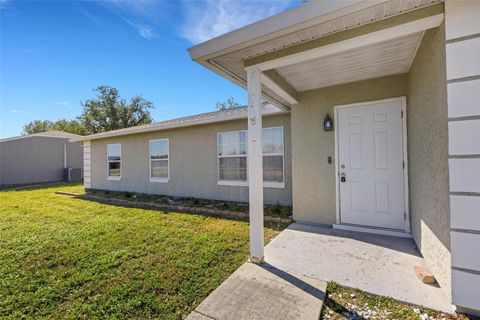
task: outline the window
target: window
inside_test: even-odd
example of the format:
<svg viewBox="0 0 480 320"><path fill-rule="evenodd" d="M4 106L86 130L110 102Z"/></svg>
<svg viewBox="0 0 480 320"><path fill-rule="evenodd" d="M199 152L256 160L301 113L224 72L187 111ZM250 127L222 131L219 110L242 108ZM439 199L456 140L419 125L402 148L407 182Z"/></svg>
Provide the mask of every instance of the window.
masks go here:
<svg viewBox="0 0 480 320"><path fill-rule="evenodd" d="M242 184L246 184L247 178L247 136L246 131L235 131L237 132L218 133L218 140L219 178L219 183L226 182L225 184L233 184L237 183Z"/></svg>
<svg viewBox="0 0 480 320"><path fill-rule="evenodd" d="M284 148L283 127L275 127L271 128L264 128L262 133L263 137L263 177L265 186L272 186L284 184Z"/></svg>
<svg viewBox="0 0 480 320"><path fill-rule="evenodd" d="M247 131L235 131L237 132L218 133L218 145L219 185L236 185L247 186ZM284 140L283 127L263 128L263 178L265 187L284 187Z"/></svg>
<svg viewBox="0 0 480 320"><path fill-rule="evenodd" d="M107 147L107 159L108 179L111 180L120 180L121 176L121 144L108 144Z"/></svg>
<svg viewBox="0 0 480 320"><path fill-rule="evenodd" d="M169 178L169 139L162 139L160 140L151 140L149 143L150 179L150 181L157 182L168 182Z"/></svg>

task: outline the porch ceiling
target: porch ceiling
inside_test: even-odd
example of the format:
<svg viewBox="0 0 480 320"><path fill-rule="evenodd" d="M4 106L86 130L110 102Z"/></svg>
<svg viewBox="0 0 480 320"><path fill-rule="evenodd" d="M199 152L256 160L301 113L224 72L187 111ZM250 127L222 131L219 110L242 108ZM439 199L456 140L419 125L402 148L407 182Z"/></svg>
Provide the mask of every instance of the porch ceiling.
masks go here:
<svg viewBox="0 0 480 320"><path fill-rule="evenodd" d="M421 42L424 32L419 32L414 34L380 43L362 48L347 51L329 56L276 69L278 73L298 91L304 91L345 83L408 72L415 55L417 49Z"/></svg>
<svg viewBox="0 0 480 320"><path fill-rule="evenodd" d="M316 1L213 39L189 49L193 59L218 74L246 88L247 67L264 58L276 57L286 51L294 52L296 47L309 47L313 44L328 45L331 39L345 39L374 31L379 31L379 26L390 27L443 12L442 0L350 0L351 5L325 13L324 2ZM350 51L341 52L305 62L262 69L271 72L262 74L262 96L274 104L288 110L292 104L296 103L296 94L290 90L303 91L338 84L399 73L407 72L423 33L411 33L407 36L393 39Z"/></svg>

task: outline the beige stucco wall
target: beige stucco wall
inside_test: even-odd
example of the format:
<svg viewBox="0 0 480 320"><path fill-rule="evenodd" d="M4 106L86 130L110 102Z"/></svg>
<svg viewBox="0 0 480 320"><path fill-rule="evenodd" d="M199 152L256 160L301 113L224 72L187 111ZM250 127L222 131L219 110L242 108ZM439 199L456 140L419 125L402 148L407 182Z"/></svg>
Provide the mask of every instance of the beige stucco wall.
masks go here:
<svg viewBox="0 0 480 320"><path fill-rule="evenodd" d="M447 100L445 56L445 37L444 24L440 27L426 32L408 76L409 84L408 106L407 111L409 166L410 200L411 228L414 238L429 266L447 295L451 295L451 277L449 195L448 160L448 143Z"/></svg>
<svg viewBox="0 0 480 320"><path fill-rule="evenodd" d="M408 93L407 74L402 74L330 87L301 93L299 97L300 103L292 107L291 117L292 133L293 210L295 220L323 224L336 224L336 208L334 154L334 132L324 132L323 127L323 120L328 112L333 118L334 105L339 105L404 96ZM330 155L333 163L328 164L327 160Z"/></svg>
<svg viewBox="0 0 480 320"><path fill-rule="evenodd" d="M304 92L299 95L300 103L294 106L291 113L292 137L292 162L293 208L295 220L323 224L336 224L336 206L334 156L334 132L324 132L323 127L323 120L328 112L332 117L335 105L347 104L403 96L407 96L407 117L410 217L413 236L429 266L447 295L451 295L449 232L450 221L449 217L448 184L448 140L444 34L444 25L426 33L409 73ZM327 159L332 156L332 164L328 164Z"/></svg>
<svg viewBox="0 0 480 320"><path fill-rule="evenodd" d="M114 138L91 141L91 155L92 159L91 178L93 189L99 189L168 195L175 196L237 201L248 201L248 187L218 185L217 133L247 129L247 119L197 126ZM265 203L291 205L292 184L291 179L291 164L290 113L263 117L263 127L283 126L285 143L285 188L264 188ZM168 138L170 150L170 181L167 183L149 182L148 144L150 140ZM107 181L106 145L110 143L122 143L122 177L120 181Z"/></svg>

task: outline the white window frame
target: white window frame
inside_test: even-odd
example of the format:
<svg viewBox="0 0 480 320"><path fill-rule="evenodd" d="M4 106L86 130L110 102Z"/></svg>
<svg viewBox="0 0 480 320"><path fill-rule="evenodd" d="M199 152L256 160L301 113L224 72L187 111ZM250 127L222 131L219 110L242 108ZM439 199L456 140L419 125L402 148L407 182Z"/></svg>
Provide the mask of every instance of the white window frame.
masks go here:
<svg viewBox="0 0 480 320"><path fill-rule="evenodd" d="M229 186L248 186L248 159L247 162L247 178L245 181L231 180L221 180L220 177L220 158L235 157L243 157L247 158L248 152L248 134L247 130L235 130L237 131L218 132L217 135L217 181L218 185ZM220 156L219 153L219 143L218 143L220 134L225 134L240 133L245 131L246 135L246 154L244 155L238 155Z"/></svg>
<svg viewBox="0 0 480 320"><path fill-rule="evenodd" d="M149 174L148 172L149 180L150 182L163 183L168 183L170 179L170 153L169 146L170 146L168 138L164 138L160 139L157 139L149 140L148 156L149 166ZM151 165L152 161L150 151L152 141L153 142L157 142L159 141L166 141L167 143L167 177L152 177L151 173L152 173L151 169ZM161 159L164 160L166 159Z"/></svg>
<svg viewBox="0 0 480 320"><path fill-rule="evenodd" d="M123 173L122 154L122 148L121 143L110 143L112 144L107 144L106 152L107 156L107 164L106 168L107 172L107 180L116 181L117 181L121 180ZM111 146L112 145L119 145L120 149L120 161L113 161L109 160L109 152L108 154L109 146ZM120 176L110 176L110 172L109 167L110 162L120 162Z"/></svg>
<svg viewBox="0 0 480 320"><path fill-rule="evenodd" d="M248 187L248 173L247 176L247 181L223 180L220 179L220 169L219 142L218 144L220 134L225 134L234 133L245 132L248 140L248 130L238 130L234 131L218 132L217 135L217 184L223 186L233 186ZM282 155L283 167L283 182L263 182L264 188L285 188L285 145L284 126L277 126L275 127L266 127L261 129L268 129L281 128L282 132L282 147L283 153L277 153L267 154L267 156L275 156ZM248 143L246 146L246 154L241 156L248 157ZM221 156L224 157L239 157L239 155L235 155L233 156ZM263 151L263 141L262 144L262 161L264 156ZM247 159L247 173L249 164Z"/></svg>
<svg viewBox="0 0 480 320"><path fill-rule="evenodd" d="M263 151L263 137L262 140L262 162L264 156L282 156L282 167L283 173L282 171L283 180L282 182L278 182L264 181L263 183L265 188L285 188L285 144L284 127L282 126L275 126L277 127L272 127L262 128L265 129L276 129L280 128L282 133L282 153L274 153L264 154ZM262 133L263 135L263 130ZM248 162L247 165L248 167Z"/></svg>

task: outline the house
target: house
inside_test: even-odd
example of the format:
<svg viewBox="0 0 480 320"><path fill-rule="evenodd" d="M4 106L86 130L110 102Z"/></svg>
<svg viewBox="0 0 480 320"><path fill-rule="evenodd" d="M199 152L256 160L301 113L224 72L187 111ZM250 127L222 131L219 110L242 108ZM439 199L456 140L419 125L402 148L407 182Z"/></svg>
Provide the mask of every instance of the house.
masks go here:
<svg viewBox="0 0 480 320"><path fill-rule="evenodd" d="M313 1L300 7L219 36L189 49L192 59L221 76L247 89L249 100L247 108L207 114L74 139L84 143L85 187L232 200L250 200L250 261L261 263L263 259L263 203L292 203L294 220L307 223L329 225L335 228L405 237L413 237L444 292L459 309L468 313L480 312L480 116L480 1L430 0L386 0L370 1L351 0L347 1ZM262 97L282 111L262 108Z"/></svg>
<svg viewBox="0 0 480 320"><path fill-rule="evenodd" d="M239 107L222 111L218 111L172 120L96 134L75 139L83 141L84 149L85 174L84 178L85 188L159 194L163 195L248 202L246 135L247 125L247 107ZM266 182L265 202L272 204L292 205L290 126L290 114L268 104L263 108L265 133L271 137L271 147L265 154L265 163L269 165L269 169L265 169Z"/></svg>
<svg viewBox="0 0 480 320"><path fill-rule="evenodd" d="M47 132L26 135L2 139L0 141L0 185L22 184L64 181L66 168L77 168L82 171L83 163L83 152L81 144L77 142L70 142L69 139L81 137L77 135L59 131L49 131ZM81 179L81 174L77 176Z"/></svg>

